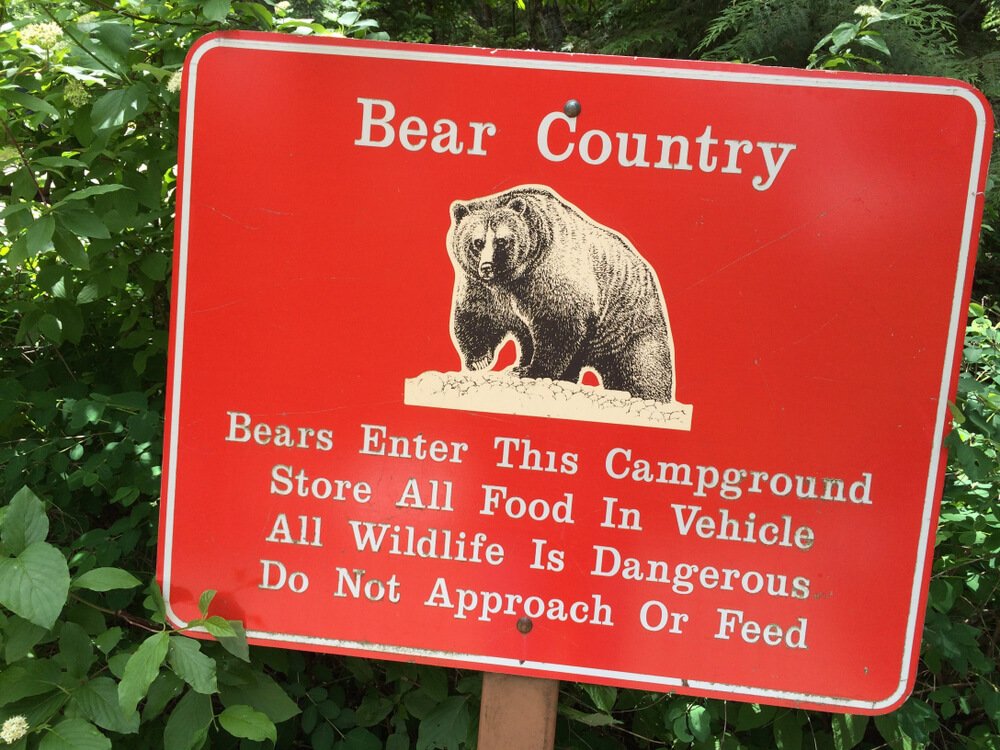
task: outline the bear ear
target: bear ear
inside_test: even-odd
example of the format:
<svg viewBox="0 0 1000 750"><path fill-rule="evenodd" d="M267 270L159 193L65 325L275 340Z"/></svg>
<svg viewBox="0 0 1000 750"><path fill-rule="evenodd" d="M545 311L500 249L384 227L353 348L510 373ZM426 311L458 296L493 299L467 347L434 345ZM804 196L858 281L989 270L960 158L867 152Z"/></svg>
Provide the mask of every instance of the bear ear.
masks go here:
<svg viewBox="0 0 1000 750"><path fill-rule="evenodd" d="M462 220L466 216L470 213L470 209L467 203L459 201L454 201L451 206L452 215L456 224Z"/></svg>
<svg viewBox="0 0 1000 750"><path fill-rule="evenodd" d="M507 208L517 213L522 214L526 213L527 209L527 203L522 197L514 197L507 203Z"/></svg>

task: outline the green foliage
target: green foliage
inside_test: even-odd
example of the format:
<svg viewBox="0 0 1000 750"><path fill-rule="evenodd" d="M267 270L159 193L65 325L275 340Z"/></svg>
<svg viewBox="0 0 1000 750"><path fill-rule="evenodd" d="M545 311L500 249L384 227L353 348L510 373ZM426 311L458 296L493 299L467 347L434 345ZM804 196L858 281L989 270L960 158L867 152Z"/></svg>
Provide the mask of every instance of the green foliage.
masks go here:
<svg viewBox="0 0 1000 750"><path fill-rule="evenodd" d="M810 66L831 69L883 70L887 72L950 76L967 78L972 75L971 65L959 58L954 14L945 6L920 0L887 0L876 5L836 0L788 0L784 2L760 2L756 0L733 0L709 26L697 49L708 59L774 63L798 67Z"/></svg>
<svg viewBox="0 0 1000 750"><path fill-rule="evenodd" d="M407 40L653 55L690 55L696 47L709 58L759 61L832 67L965 76L1000 97L999 6L897 0L862 14L856 4L831 0L717 0L709 2L527 0L523 2L295 0L8 0L0 5L0 227L0 722L24 716L28 735L12 748L309 748L341 750L472 747L475 743L481 679L460 671L247 647L243 625L212 614L213 591L201 595L200 641L169 628L152 575L161 466L166 338L181 64L195 38L212 30L242 28L302 34L328 33ZM975 748L1000 748L998 565L1000 554L1000 333L993 229L1000 214L991 180L976 295L987 303L972 307L954 416L956 428L948 439L949 466L915 696L900 711L873 720L587 685L563 684L556 737L559 748Z"/></svg>
<svg viewBox="0 0 1000 750"><path fill-rule="evenodd" d="M809 58L809 67L824 69L856 69L862 67L881 68L881 62L877 59L871 59L873 54L887 58L891 53L882 34L877 28L881 24L902 19L905 14L886 11L884 7L868 5L859 6L854 12L857 20L843 22L818 42ZM867 48L859 53L861 47Z"/></svg>

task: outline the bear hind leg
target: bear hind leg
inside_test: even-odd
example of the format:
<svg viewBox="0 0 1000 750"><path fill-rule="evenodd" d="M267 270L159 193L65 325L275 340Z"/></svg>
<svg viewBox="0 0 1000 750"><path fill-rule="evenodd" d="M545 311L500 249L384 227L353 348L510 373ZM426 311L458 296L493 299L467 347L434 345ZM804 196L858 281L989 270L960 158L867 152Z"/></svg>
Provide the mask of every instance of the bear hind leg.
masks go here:
<svg viewBox="0 0 1000 750"><path fill-rule="evenodd" d="M605 358L603 362L596 368L600 374L605 388L626 391L636 398L666 402L673 401L674 380L671 353L668 345L654 337L647 337L636 341L626 348Z"/></svg>

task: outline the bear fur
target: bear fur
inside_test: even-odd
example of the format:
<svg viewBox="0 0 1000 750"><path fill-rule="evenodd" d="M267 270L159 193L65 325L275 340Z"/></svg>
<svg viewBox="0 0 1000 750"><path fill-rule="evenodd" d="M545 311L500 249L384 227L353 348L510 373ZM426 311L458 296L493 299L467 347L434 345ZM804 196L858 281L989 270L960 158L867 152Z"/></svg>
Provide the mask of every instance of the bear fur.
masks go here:
<svg viewBox="0 0 1000 750"><path fill-rule="evenodd" d="M605 388L626 391L635 397L670 403L674 398L673 350L666 308L656 275L646 261L623 236L595 222L546 186L520 186L497 194L452 204L447 246L456 274L451 319L453 341L467 370L490 368L502 343L512 337L518 344L518 361L513 373L521 377L556 379L578 383L585 367L597 371Z"/></svg>

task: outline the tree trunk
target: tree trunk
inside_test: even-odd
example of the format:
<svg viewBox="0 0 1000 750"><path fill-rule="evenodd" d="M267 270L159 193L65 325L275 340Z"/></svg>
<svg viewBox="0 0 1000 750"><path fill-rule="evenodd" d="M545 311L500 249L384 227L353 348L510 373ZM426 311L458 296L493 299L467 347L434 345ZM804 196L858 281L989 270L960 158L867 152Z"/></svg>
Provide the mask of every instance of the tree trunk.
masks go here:
<svg viewBox="0 0 1000 750"><path fill-rule="evenodd" d="M556 50L561 49L566 35L566 29L559 4L558 0L550 0L542 5L542 18L545 32L548 42L548 48Z"/></svg>

